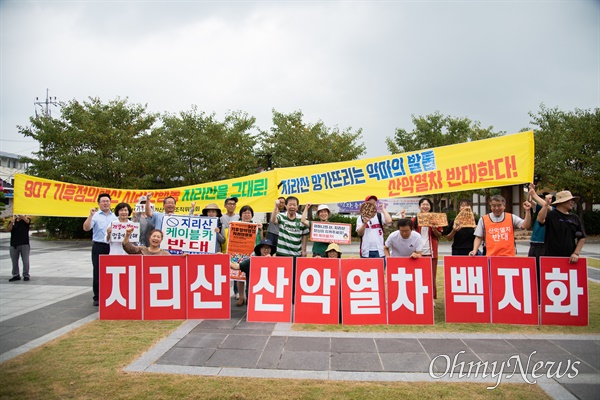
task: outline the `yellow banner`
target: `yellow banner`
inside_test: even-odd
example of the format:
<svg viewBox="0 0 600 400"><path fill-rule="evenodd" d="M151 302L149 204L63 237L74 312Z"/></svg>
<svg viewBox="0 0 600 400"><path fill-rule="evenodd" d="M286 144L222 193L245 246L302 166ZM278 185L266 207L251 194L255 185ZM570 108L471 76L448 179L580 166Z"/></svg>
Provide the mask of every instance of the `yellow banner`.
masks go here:
<svg viewBox="0 0 600 400"><path fill-rule="evenodd" d="M185 214L189 212L191 202L196 200L196 212L212 201L222 207L226 197L235 196L239 198L238 208L243 205L249 205L257 212L270 212L274 207L274 201L280 195L286 197L293 195L299 198L301 203L334 203L363 200L367 195L375 195L380 198L409 197L519 184L532 181L534 173L534 140L532 131L512 135L419 151L366 159L301 167L283 168L238 178L211 183L157 191L153 191L156 210L163 211L162 200L170 195L177 199L176 213ZM98 194L107 192L111 194L113 205L124 201L134 206L140 196L151 190L137 190L102 188L58 182L26 175L15 175L14 212L18 214L55 216L87 216L91 207L96 207Z"/></svg>
<svg viewBox="0 0 600 400"><path fill-rule="evenodd" d="M198 214L208 203L215 203L224 210L224 200L231 195L239 198L238 210L241 205L250 205L256 212L273 208L274 201L277 197L277 190L274 170L261 173L239 178L198 185L159 190L143 190L121 189L88 186L55 181L22 174L15 175L14 200L14 213L28 215L62 216L69 217L80 217L89 215L90 209L98 206L97 201L98 194L109 193L111 197L112 208L121 202L129 203L133 208L141 196L153 191L152 200L156 211L164 212L163 202L166 197L171 196L177 200L175 214L189 214L192 202L196 202L195 213Z"/></svg>

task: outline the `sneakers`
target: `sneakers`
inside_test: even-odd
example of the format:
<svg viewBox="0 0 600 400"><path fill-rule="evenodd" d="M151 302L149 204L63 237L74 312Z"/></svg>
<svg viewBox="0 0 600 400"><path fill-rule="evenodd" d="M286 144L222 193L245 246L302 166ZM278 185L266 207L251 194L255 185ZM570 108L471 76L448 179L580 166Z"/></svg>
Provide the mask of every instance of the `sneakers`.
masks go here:
<svg viewBox="0 0 600 400"><path fill-rule="evenodd" d="M21 277L19 276L14 276L8 280L10 281L8 282L12 282L21 280Z"/></svg>
<svg viewBox="0 0 600 400"><path fill-rule="evenodd" d="M26 276L28 277L24 277L23 280L26 281L30 281L30 277Z"/></svg>
<svg viewBox="0 0 600 400"><path fill-rule="evenodd" d="M235 295L235 299L238 300L239 300L239 293L236 293Z"/></svg>
<svg viewBox="0 0 600 400"><path fill-rule="evenodd" d="M99 306L99 301L97 300L93 300L93 306Z"/></svg>

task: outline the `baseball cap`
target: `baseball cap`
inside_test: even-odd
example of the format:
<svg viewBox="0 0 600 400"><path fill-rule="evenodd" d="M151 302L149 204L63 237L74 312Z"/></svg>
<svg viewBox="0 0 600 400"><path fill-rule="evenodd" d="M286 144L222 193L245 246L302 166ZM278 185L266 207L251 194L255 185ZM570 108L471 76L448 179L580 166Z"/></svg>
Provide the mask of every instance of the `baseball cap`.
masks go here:
<svg viewBox="0 0 600 400"><path fill-rule="evenodd" d="M366 197L365 202L369 201L371 199L376 199L374 200L378 201L378 198L374 195L370 195Z"/></svg>

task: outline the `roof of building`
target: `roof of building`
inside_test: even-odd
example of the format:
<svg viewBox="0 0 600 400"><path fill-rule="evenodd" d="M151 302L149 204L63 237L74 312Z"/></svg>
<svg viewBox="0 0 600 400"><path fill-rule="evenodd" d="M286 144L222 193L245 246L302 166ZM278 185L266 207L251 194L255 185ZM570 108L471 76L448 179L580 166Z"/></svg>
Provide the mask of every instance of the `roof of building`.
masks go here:
<svg viewBox="0 0 600 400"><path fill-rule="evenodd" d="M0 157L8 158L19 159L22 157L25 157L22 155L1 151L0 152Z"/></svg>

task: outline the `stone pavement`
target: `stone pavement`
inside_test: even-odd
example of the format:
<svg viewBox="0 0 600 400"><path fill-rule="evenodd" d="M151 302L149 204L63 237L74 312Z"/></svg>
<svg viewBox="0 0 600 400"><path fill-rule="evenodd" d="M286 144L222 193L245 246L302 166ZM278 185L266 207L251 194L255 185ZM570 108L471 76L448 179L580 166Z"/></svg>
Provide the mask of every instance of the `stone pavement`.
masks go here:
<svg viewBox="0 0 600 400"><path fill-rule="evenodd" d="M232 305L232 319L226 321L190 320L126 368L131 371L221 376L321 379L328 380L465 382L474 380L492 388L499 382L536 382L553 398L596 399L600 386L600 335L517 335L429 333L332 333L291 331L291 324L248 323L245 319L245 308ZM97 308L92 306L90 242L50 242L32 238L31 281L9 282L11 267L8 251L8 234L0 232L0 363L56 338L73 329L97 318ZM598 258L598 249L587 244L583 256ZM357 245L341 248L345 254L358 254ZM518 254L526 254L529 243L521 242L518 246ZM597 269L590 268L590 280L600 281ZM441 243L441 255L450 254L449 244ZM539 361L541 368L532 376L532 366ZM521 375L519 365L530 375Z"/></svg>

